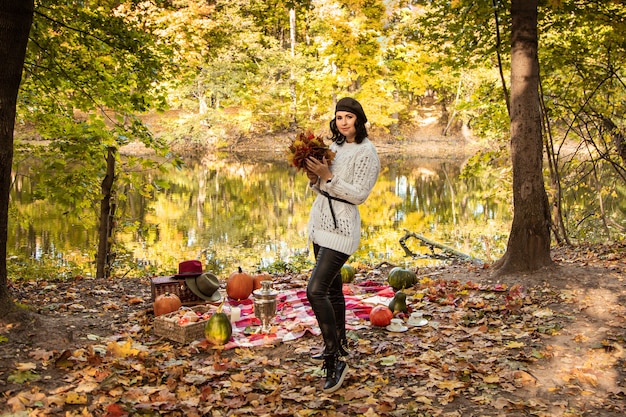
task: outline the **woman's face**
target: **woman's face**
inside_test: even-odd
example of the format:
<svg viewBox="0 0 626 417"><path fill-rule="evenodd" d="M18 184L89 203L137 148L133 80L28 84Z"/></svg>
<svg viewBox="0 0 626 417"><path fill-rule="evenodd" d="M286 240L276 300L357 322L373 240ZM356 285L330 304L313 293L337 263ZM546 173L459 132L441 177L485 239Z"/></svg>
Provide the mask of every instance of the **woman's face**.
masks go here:
<svg viewBox="0 0 626 417"><path fill-rule="evenodd" d="M345 111L337 111L335 115L336 125L341 134L345 136L347 142L353 142L356 135L356 130L355 125L357 118L355 114Z"/></svg>

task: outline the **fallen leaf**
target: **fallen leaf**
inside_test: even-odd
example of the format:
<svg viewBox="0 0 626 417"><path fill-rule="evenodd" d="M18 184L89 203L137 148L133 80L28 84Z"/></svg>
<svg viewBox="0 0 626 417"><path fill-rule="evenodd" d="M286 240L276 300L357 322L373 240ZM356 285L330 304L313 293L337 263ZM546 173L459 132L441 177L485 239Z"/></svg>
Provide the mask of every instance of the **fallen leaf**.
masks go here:
<svg viewBox="0 0 626 417"><path fill-rule="evenodd" d="M85 381L87 382L82 382L76 387L75 392L78 393L89 393L95 390L99 387L99 383L92 381Z"/></svg>
<svg viewBox="0 0 626 417"><path fill-rule="evenodd" d="M32 392L29 390L20 392L11 398L7 399L7 405L9 405L14 412L26 410L27 407L31 407L33 404L42 403L46 398L46 394L41 392L36 391Z"/></svg>
<svg viewBox="0 0 626 417"><path fill-rule="evenodd" d="M47 361L51 359L54 356L55 352L41 349L36 349L30 353L29 356L33 358L33 359Z"/></svg>
<svg viewBox="0 0 626 417"><path fill-rule="evenodd" d="M563 378L568 382L573 380L577 380L582 383L587 384L594 386L594 387L598 385L598 377L593 373L594 371L590 369L582 369L576 368L578 369L574 369L567 375Z"/></svg>
<svg viewBox="0 0 626 417"><path fill-rule="evenodd" d="M396 398L398 398L402 397L405 393L405 389L401 387L390 388L386 393L386 395Z"/></svg>
<svg viewBox="0 0 626 417"><path fill-rule="evenodd" d="M88 403L88 398L86 394L81 394L74 392L70 392L66 395L65 399L65 403L67 404L78 405L83 405Z"/></svg>
<svg viewBox="0 0 626 417"><path fill-rule="evenodd" d="M499 410L501 410L511 405L511 401L503 397L499 397L494 401L492 401L491 405L495 408Z"/></svg>
<svg viewBox="0 0 626 417"><path fill-rule="evenodd" d="M139 297L131 297L127 302L132 305L141 304L145 302L144 299L143 299Z"/></svg>
<svg viewBox="0 0 626 417"><path fill-rule="evenodd" d="M19 371L25 371L34 370L38 367L37 366L35 363L29 362L24 362L20 363L16 363L16 369Z"/></svg>
<svg viewBox="0 0 626 417"><path fill-rule="evenodd" d="M465 383L462 382L457 380L448 380L444 381L440 381L435 383L436 386L441 389L446 389L450 391L452 391L458 388L461 388L465 386Z"/></svg>
<svg viewBox="0 0 626 417"><path fill-rule="evenodd" d="M486 383L498 383L500 380L500 376L493 374L491 375L487 375L482 377L483 381Z"/></svg>
<svg viewBox="0 0 626 417"><path fill-rule="evenodd" d="M537 317L538 318L543 318L552 317L554 314L552 310L548 308L544 308L544 309L537 310L533 312L533 316Z"/></svg>
<svg viewBox="0 0 626 417"><path fill-rule="evenodd" d="M370 396L373 393L369 390L364 388L360 388L356 389L349 389L345 391L344 397L346 401L350 401L354 399L363 398Z"/></svg>
<svg viewBox="0 0 626 417"><path fill-rule="evenodd" d="M363 413L364 417L378 417L379 415L371 408L369 408L364 414Z"/></svg>
<svg viewBox="0 0 626 417"><path fill-rule="evenodd" d="M133 341L129 338L123 343L114 342L110 342L107 346L107 351L111 353L114 357L121 357L136 356L140 353L139 349L133 348Z"/></svg>
<svg viewBox="0 0 626 417"><path fill-rule="evenodd" d="M32 381L37 381L41 379L40 375L30 370L24 371L15 370L8 376L7 381L20 384Z"/></svg>
<svg viewBox="0 0 626 417"><path fill-rule="evenodd" d="M391 355L389 356L388 356L381 358L379 362L384 366L392 366L396 363L397 359L395 355Z"/></svg>
<svg viewBox="0 0 626 417"><path fill-rule="evenodd" d="M429 405L432 404L432 399L429 398L425 396L418 396L413 398L416 401L420 403L427 404Z"/></svg>
<svg viewBox="0 0 626 417"><path fill-rule="evenodd" d="M522 386L524 386L535 385L537 382L536 378L531 375L527 372L522 370L518 370L513 372L514 381Z"/></svg>
<svg viewBox="0 0 626 417"><path fill-rule="evenodd" d="M119 404L115 403L114 404L110 404L106 409L106 413L104 417L123 417L128 416L128 412L125 411Z"/></svg>
<svg viewBox="0 0 626 417"><path fill-rule="evenodd" d="M54 363L55 367L60 368L71 368L74 364L68 359L72 356L72 352L68 350L64 350L60 355L55 361Z"/></svg>

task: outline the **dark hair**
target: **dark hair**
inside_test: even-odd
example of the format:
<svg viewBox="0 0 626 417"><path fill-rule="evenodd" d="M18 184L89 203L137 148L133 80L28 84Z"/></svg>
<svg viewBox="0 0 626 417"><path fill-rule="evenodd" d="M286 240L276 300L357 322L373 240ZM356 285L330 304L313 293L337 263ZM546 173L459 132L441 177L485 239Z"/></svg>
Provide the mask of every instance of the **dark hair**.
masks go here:
<svg viewBox="0 0 626 417"><path fill-rule="evenodd" d="M355 142L358 144L362 143L364 139L368 137L366 126L358 115L357 116L355 123L356 134L355 138ZM336 144L341 145L346 141L346 137L340 133L337 127L336 122L336 118L333 118L330 122L330 129L332 133L332 141L338 143Z"/></svg>

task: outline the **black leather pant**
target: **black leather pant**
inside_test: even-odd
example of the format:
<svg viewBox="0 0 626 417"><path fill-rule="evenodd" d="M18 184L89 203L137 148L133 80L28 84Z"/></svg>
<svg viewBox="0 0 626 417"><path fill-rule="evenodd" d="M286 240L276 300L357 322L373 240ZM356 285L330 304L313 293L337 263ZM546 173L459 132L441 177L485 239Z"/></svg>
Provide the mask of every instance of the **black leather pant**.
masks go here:
<svg viewBox="0 0 626 417"><path fill-rule="evenodd" d="M345 300L342 289L341 268L348 259L349 255L313 244L316 263L307 286L307 297L318 322L324 342L326 354L334 354L338 352L340 342L346 339L345 328Z"/></svg>

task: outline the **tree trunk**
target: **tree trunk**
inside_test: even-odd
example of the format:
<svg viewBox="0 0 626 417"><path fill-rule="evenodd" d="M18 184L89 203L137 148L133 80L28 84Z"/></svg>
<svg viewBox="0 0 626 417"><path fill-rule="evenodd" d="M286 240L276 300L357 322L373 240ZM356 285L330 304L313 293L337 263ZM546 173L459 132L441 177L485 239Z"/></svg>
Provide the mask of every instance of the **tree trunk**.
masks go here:
<svg viewBox="0 0 626 417"><path fill-rule="evenodd" d="M101 185L102 195L99 228L99 242L96 263L96 278L107 278L110 274L110 265L112 261L112 256L110 252L110 245L114 221L114 204L112 204L113 192L113 187L115 180L115 159L116 149L110 146L107 150L107 171Z"/></svg>
<svg viewBox="0 0 626 417"><path fill-rule="evenodd" d="M293 67L292 66L290 77L290 84L291 106L293 120L292 121L293 126L297 126L297 100L296 81L294 75ZM289 14L290 30L290 34L291 56L293 60L295 57L296 35L296 13L294 8L291 8Z"/></svg>
<svg viewBox="0 0 626 417"><path fill-rule="evenodd" d="M0 63L0 127L0 317L4 317L13 305L8 288L7 265L6 261L8 232L8 214L13 153L14 130L17 98L24 64L27 43L34 12L34 0L0 0Z"/></svg>
<svg viewBox="0 0 626 417"><path fill-rule="evenodd" d="M506 252L494 266L499 275L520 272L531 272L553 264L550 255L550 214L548 200L544 185L543 171L541 121L539 94L539 67L537 55L538 44L537 25L537 12L538 0L513 0L511 6L512 27L511 62L511 150L513 173L513 193L514 215Z"/></svg>

